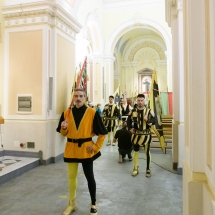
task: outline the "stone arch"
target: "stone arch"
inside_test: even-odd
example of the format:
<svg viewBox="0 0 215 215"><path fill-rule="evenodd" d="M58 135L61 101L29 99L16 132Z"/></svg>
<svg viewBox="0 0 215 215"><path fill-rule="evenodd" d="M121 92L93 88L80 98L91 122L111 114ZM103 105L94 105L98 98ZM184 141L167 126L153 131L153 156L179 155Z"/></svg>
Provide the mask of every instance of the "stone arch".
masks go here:
<svg viewBox="0 0 215 215"><path fill-rule="evenodd" d="M157 23L150 20L145 19L141 19L138 26L136 24L135 20L130 21L123 24L118 27L112 34L107 42L106 47L106 54L110 54L114 53L114 49L116 44L120 37L129 31L138 28L147 28L154 31L159 34L164 41L166 46L167 51L166 53L170 54L172 53L171 40L169 36L163 27L158 24Z"/></svg>
<svg viewBox="0 0 215 215"><path fill-rule="evenodd" d="M159 56L159 60L166 60L166 54L165 56L166 47L163 40L160 38L153 36L147 36L143 38L141 37L140 37L130 42L130 43L123 56L123 60L126 61L133 61L135 55L140 49L145 48L151 48L155 50L158 54Z"/></svg>

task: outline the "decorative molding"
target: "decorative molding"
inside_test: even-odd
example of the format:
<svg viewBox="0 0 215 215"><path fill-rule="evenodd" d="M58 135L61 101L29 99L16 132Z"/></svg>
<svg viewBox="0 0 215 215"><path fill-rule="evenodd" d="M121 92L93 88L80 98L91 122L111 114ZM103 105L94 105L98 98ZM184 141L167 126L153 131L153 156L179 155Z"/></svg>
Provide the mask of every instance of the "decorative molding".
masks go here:
<svg viewBox="0 0 215 215"><path fill-rule="evenodd" d="M120 76L119 72L114 71L114 79L116 79L120 81Z"/></svg>
<svg viewBox="0 0 215 215"><path fill-rule="evenodd" d="M34 25L43 25L45 24L50 26L51 27L55 27L59 29L71 37L75 38L76 34L79 33L80 30L82 26L59 5L53 3L49 1L42 1L44 2L39 2L24 4L15 5L2 7L2 11L5 21L5 27L8 28L25 26Z"/></svg>
<svg viewBox="0 0 215 215"><path fill-rule="evenodd" d="M130 62L132 61L129 61L125 62L121 62L121 66L126 68L130 67L134 68L137 67L138 63L139 62L135 61Z"/></svg>
<svg viewBox="0 0 215 215"><path fill-rule="evenodd" d="M183 10L183 0L166 0L165 4L166 4L165 6L166 10L166 22L167 22L169 27L171 27L172 21L173 19L177 19L178 15L178 12Z"/></svg>
<svg viewBox="0 0 215 215"><path fill-rule="evenodd" d="M117 42L122 36L133 29L140 28L145 28L143 27L147 25L147 29L153 30L154 31L160 35L164 42L166 47L165 46L165 50L169 53L172 53L172 44L170 34L168 34L164 28L157 23L151 20L143 19L142 19L140 24L142 25L141 27L137 27L135 22L133 21L135 20L129 21L119 26L110 36L108 40L105 45L105 53L109 54L114 53L114 49ZM124 59L126 59L125 56Z"/></svg>
<svg viewBox="0 0 215 215"><path fill-rule="evenodd" d="M100 63L104 62L108 62L113 63L114 62L116 58L112 55L93 55L92 57L92 61L95 62L100 62Z"/></svg>
<svg viewBox="0 0 215 215"><path fill-rule="evenodd" d="M164 1L162 0L135 0L135 4L134 5L134 1L126 0L102 0L103 2L104 7L105 11L109 11L126 10L136 9L143 8L156 7L160 6L164 6Z"/></svg>
<svg viewBox="0 0 215 215"><path fill-rule="evenodd" d="M161 46L160 47L157 43L149 41L143 41L145 42L138 43L131 51L128 57L129 60L133 61L134 57L138 50L143 49L141 48L145 48L147 47L152 48L157 51L158 54L161 60L167 59L166 58L165 53Z"/></svg>
<svg viewBox="0 0 215 215"><path fill-rule="evenodd" d="M153 70L149 68L145 68L140 71L138 71L136 72L140 75L144 74L145 75L152 75L153 74Z"/></svg>
<svg viewBox="0 0 215 215"><path fill-rule="evenodd" d="M155 61L157 66L162 67L166 67L167 65L167 61L165 60L157 60Z"/></svg>

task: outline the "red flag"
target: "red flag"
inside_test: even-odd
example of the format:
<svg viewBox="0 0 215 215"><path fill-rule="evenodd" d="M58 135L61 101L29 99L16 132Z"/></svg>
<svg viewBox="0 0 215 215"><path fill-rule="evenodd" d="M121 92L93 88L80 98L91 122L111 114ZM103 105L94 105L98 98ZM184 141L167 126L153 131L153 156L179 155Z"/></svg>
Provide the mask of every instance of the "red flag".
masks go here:
<svg viewBox="0 0 215 215"><path fill-rule="evenodd" d="M82 86L81 81L82 80L84 71L86 72L87 60L87 56L86 56L84 61L84 65L83 63L82 68L78 75L77 81L75 85L75 89L81 88L79 87ZM70 105L68 109L70 110L72 106L74 101L73 96L70 104ZM71 111L68 111L68 115L67 118L69 116L70 112Z"/></svg>

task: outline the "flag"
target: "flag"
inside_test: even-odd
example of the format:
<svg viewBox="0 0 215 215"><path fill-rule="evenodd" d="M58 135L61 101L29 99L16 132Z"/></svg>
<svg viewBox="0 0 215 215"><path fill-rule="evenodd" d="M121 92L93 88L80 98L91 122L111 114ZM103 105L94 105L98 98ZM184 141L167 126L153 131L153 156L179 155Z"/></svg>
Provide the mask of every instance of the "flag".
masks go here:
<svg viewBox="0 0 215 215"><path fill-rule="evenodd" d="M165 149L165 144L163 132L162 123L162 110L160 102L159 91L158 83L157 79L157 75L156 70L154 70L152 78L151 87L150 89L148 107L152 110L153 110L155 114L156 121L155 125L151 127L151 131L156 134L160 142L161 148L164 153Z"/></svg>
<svg viewBox="0 0 215 215"><path fill-rule="evenodd" d="M114 97L114 103L118 105L119 105L120 108L120 87L119 85L113 95Z"/></svg>
<svg viewBox="0 0 215 215"><path fill-rule="evenodd" d="M162 112L163 115L169 115L169 109L168 96L168 92L161 92L160 95L161 100Z"/></svg>
<svg viewBox="0 0 215 215"><path fill-rule="evenodd" d="M83 73L81 79L80 86L79 87L85 91L86 91L87 94L87 82L88 78L87 73L87 62L85 61L83 66L84 68Z"/></svg>
<svg viewBox="0 0 215 215"><path fill-rule="evenodd" d="M73 98L74 93L74 89L77 89L82 88L83 90L83 86L82 81L84 72L84 70L86 75L87 56L86 58L85 56L84 65L83 63L82 68L79 73L77 78L77 82L76 79L76 72L75 74L73 86L74 86L73 91L72 89L71 101L70 105L68 109L72 109L71 108L73 104L74 99ZM68 115L69 117L69 113L70 113L68 110Z"/></svg>
<svg viewBox="0 0 215 215"><path fill-rule="evenodd" d="M74 94L74 90L76 87L77 76L76 71L75 71L73 83L72 88L71 97L71 101L72 101ZM76 69L77 69L77 68L76 67Z"/></svg>
<svg viewBox="0 0 215 215"><path fill-rule="evenodd" d="M77 82L77 87L75 88L79 88L84 90L87 91L87 57L86 57L82 66L82 69L80 70Z"/></svg>
<svg viewBox="0 0 215 215"><path fill-rule="evenodd" d="M172 98L172 92L168 92L168 96L169 106L169 114L172 115L173 115L173 111Z"/></svg>

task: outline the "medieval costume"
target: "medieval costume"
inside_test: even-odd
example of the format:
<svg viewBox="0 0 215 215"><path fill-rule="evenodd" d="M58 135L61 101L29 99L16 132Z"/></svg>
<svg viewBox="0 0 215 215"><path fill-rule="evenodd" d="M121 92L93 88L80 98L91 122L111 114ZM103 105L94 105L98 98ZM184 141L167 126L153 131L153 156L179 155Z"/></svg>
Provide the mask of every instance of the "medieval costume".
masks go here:
<svg viewBox="0 0 215 215"><path fill-rule="evenodd" d="M151 176L150 167L151 157L150 152L150 148L151 138L152 140L151 134L150 127L155 124L155 116L154 112L150 109L148 107L144 106L144 108L140 110L138 107L133 109L129 115L127 121L128 130L129 130L134 127L134 133L133 133L131 138L133 145L134 152L133 156L134 168L132 174L132 176L136 176L138 173L138 163L139 147L143 145L146 155L146 163L147 161L146 170L146 177L150 177ZM147 116L147 121L144 120L144 116Z"/></svg>
<svg viewBox="0 0 215 215"><path fill-rule="evenodd" d="M106 128L107 126L108 134L108 141L107 145L111 145L111 132L113 138L116 130L116 120L119 120L118 125L122 124L121 123L120 118L121 117L119 109L117 105L115 104L106 104L103 111L103 121ZM116 144L112 142L112 145L114 145Z"/></svg>
<svg viewBox="0 0 215 215"><path fill-rule="evenodd" d="M132 109L132 108L128 103L127 105L127 101L125 104L121 104L121 109L122 121L127 121L127 118L129 113Z"/></svg>
<svg viewBox="0 0 215 215"><path fill-rule="evenodd" d="M84 173L86 178L88 182L88 186L91 198L92 205L90 215L97 215L96 202L96 183L94 178L93 167L93 161L101 155L100 150L103 144L107 131L103 124L99 115L95 109L87 107L84 105L79 108L75 106L70 110L66 110L62 115L57 129L62 135L67 137L67 142L65 146L64 157L64 162L68 163L69 186L70 196L69 205L65 211L64 211L63 215L69 215L73 211L77 209L76 202L77 177L78 169L78 163L82 163ZM65 120L66 119L68 123L68 127L64 130L61 126L61 122ZM93 145L93 150L90 154L88 150L87 152L87 147ZM98 135L97 141L94 143L92 139L94 135Z"/></svg>

